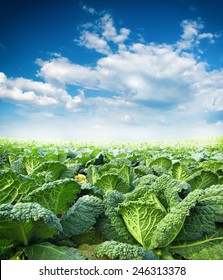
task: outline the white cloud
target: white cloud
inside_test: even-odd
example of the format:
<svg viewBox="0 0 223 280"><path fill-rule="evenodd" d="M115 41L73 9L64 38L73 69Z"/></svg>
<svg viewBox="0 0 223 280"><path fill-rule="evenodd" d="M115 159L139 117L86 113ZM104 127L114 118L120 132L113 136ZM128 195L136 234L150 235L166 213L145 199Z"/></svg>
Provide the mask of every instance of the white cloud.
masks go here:
<svg viewBox="0 0 223 280"><path fill-rule="evenodd" d="M88 5L83 5L83 7L82 7L84 11L88 13L93 15L96 14L97 14L97 12L94 8L90 7L86 6Z"/></svg>
<svg viewBox="0 0 223 280"><path fill-rule="evenodd" d="M177 42L177 46L180 51L185 50L192 50L193 48L198 46L203 39L207 39L211 42L209 43L213 43L215 42L215 38L219 38L221 34L215 33L215 34L208 32L210 33L200 33L201 30L204 29L204 25L199 18L198 20L197 20L183 20L181 24L181 26L183 30L183 35L182 33L181 38L182 39Z"/></svg>
<svg viewBox="0 0 223 280"><path fill-rule="evenodd" d="M21 78L22 79L8 79L4 73L0 73L0 97L3 99L9 100L23 104L30 104L40 106L50 106L59 104L59 102L56 98L49 96L43 95L41 96L36 94L32 89L39 84L36 82L34 82L33 86L26 86L25 84L27 83L30 85L32 84L32 81ZM40 83L40 87L44 84ZM48 84L47 87L49 89Z"/></svg>
<svg viewBox="0 0 223 280"><path fill-rule="evenodd" d="M111 16L112 15L106 14L101 18L100 23L101 27L103 31L102 35L107 41L111 41L117 44L123 43L128 37L130 33L130 30L126 28L121 28L118 34L114 24L113 20Z"/></svg>
<svg viewBox="0 0 223 280"><path fill-rule="evenodd" d="M199 31L199 30L204 28L203 24L199 22L190 20L183 20L183 23L182 21L181 25L183 29L183 34L181 36L182 39L185 40L190 40L197 36Z"/></svg>
<svg viewBox="0 0 223 280"><path fill-rule="evenodd" d="M22 90L23 91L29 90L34 91L36 95L43 96L51 97L54 98L59 101L66 101L68 97L66 96L68 95L66 91L64 89L58 88L48 83L38 82L31 80L23 78L17 78L15 79L8 79L7 83L9 86L18 88Z"/></svg>
<svg viewBox="0 0 223 280"><path fill-rule="evenodd" d="M82 29L81 34L78 40L73 40L79 44L79 45L84 46L89 49L93 49L97 51L99 53L107 55L111 53L111 48L110 43L112 42L117 45L119 49L123 48L124 44L123 43L127 40L130 33L130 30L124 27L120 28L119 33L117 30L114 25L113 19L110 14L106 13L98 20L93 24L89 23L82 25Z"/></svg>
<svg viewBox="0 0 223 280"><path fill-rule="evenodd" d="M77 64L71 63L67 58L61 57L62 58L53 59L49 61L44 61L40 59L36 59L36 63L41 67L38 73L38 76L43 78L46 82L57 86L58 87L62 87L62 88L66 86L66 84L73 84L79 86L83 86L81 85L85 83L86 87L94 87L96 78L95 77L95 73L93 69L89 67L87 67Z"/></svg>
<svg viewBox="0 0 223 280"><path fill-rule="evenodd" d="M102 38L100 38L98 34L87 32L89 31L83 31L81 35L79 40L78 41L80 45L84 46L89 49L94 49L98 52L104 54L109 54L110 52L110 48L106 41Z"/></svg>
<svg viewBox="0 0 223 280"><path fill-rule="evenodd" d="M215 35L211 33L201 33L203 34L199 34L198 39L198 40L205 39L209 39L210 41L210 43L214 43L215 42L214 38L218 35Z"/></svg>
<svg viewBox="0 0 223 280"><path fill-rule="evenodd" d="M6 100L14 102L21 105L46 106L53 107L64 107L68 109L72 108L75 105L81 102L82 98L84 97L84 93L82 90L78 90L79 94L73 97L66 92L63 88L57 87L49 83L37 82L29 79L21 78L11 79L7 78L5 74L0 72L0 98Z"/></svg>
<svg viewBox="0 0 223 280"><path fill-rule="evenodd" d="M203 77L204 78L199 80L199 82L195 83L193 86L196 92L195 99L196 104L204 111L208 112L213 111L218 111L223 110L223 70L214 70L216 71L208 72L204 73Z"/></svg>
<svg viewBox="0 0 223 280"><path fill-rule="evenodd" d="M71 98L66 102L65 106L66 108L67 109L74 112L80 112L81 110L78 105L84 101L84 91L82 90L78 90L79 94L73 97L69 97Z"/></svg>

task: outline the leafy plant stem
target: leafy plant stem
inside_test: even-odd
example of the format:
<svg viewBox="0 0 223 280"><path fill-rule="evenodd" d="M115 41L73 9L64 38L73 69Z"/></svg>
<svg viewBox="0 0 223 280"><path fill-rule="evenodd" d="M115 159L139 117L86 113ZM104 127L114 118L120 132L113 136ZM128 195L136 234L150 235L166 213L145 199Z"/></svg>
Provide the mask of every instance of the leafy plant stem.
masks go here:
<svg viewBox="0 0 223 280"><path fill-rule="evenodd" d="M24 245L27 246L28 244L28 240L25 232L24 227L20 221L19 224L19 225L21 229L21 233Z"/></svg>

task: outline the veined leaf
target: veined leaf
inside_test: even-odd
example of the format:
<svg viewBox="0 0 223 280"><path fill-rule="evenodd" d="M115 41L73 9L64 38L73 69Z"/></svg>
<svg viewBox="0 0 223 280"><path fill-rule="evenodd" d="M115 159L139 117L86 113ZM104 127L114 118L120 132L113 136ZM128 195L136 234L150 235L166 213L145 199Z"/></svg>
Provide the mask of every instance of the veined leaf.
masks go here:
<svg viewBox="0 0 223 280"><path fill-rule="evenodd" d="M42 243L33 245L25 248L24 251L29 260L85 260L88 258L86 257L75 250L68 247L60 247L52 244L48 242L44 242Z"/></svg>
<svg viewBox="0 0 223 280"><path fill-rule="evenodd" d="M17 155L13 153L9 153L7 156L9 164L11 165L16 161L18 160L18 156Z"/></svg>
<svg viewBox="0 0 223 280"><path fill-rule="evenodd" d="M43 155L45 161L57 161L64 162L66 160L68 153L68 151L66 151L63 149L51 149L47 151L44 155L44 157Z"/></svg>
<svg viewBox="0 0 223 280"><path fill-rule="evenodd" d="M64 170L60 176L60 179L73 178L79 173L79 169L80 170L82 165L78 163L73 163L75 164L68 164L70 165L66 164L68 165L66 170Z"/></svg>
<svg viewBox="0 0 223 280"><path fill-rule="evenodd" d="M13 240L7 239L0 239L0 256L1 260L5 260L9 258L14 254L13 251L13 247L15 246Z"/></svg>
<svg viewBox="0 0 223 280"><path fill-rule="evenodd" d="M118 206L118 211L122 216L127 228L132 235L142 246L146 248L150 248L151 240L158 223L166 216L166 212L164 208L158 200L154 194L151 193L146 196L146 199L141 199L134 201L130 201L124 202Z"/></svg>
<svg viewBox="0 0 223 280"><path fill-rule="evenodd" d="M23 159L24 158L20 157L17 160L13 161L12 165L11 163L11 170L17 174L20 174L27 175L26 169L25 168L23 164Z"/></svg>
<svg viewBox="0 0 223 280"><path fill-rule="evenodd" d="M158 157L160 158L156 158L156 159L151 161L149 164L149 166L153 166L156 165L166 170L169 170L172 166L172 161L169 159L165 157Z"/></svg>
<svg viewBox="0 0 223 280"><path fill-rule="evenodd" d="M35 168L44 162L44 158L39 156L35 156L34 155L30 156L25 156L23 160L24 166L26 170L28 175L32 173Z"/></svg>
<svg viewBox="0 0 223 280"><path fill-rule="evenodd" d="M218 175L210 171L206 170L201 170L203 171L200 171L187 178L186 181L187 182L190 184L193 190L196 189L200 188L201 189L205 189L211 186L212 185L218 184Z"/></svg>
<svg viewBox="0 0 223 280"><path fill-rule="evenodd" d="M170 210L172 211L167 214L164 208L155 195L149 192L140 197L136 200L124 202L119 206L118 211L122 216L129 231L140 244L147 249L152 249L164 247L171 243L179 233L184 223L186 216L189 215L190 210L196 203L200 196L202 191L198 190L192 192L183 200Z"/></svg>
<svg viewBox="0 0 223 280"><path fill-rule="evenodd" d="M86 171L87 175L87 180L94 185L96 182L100 177L100 174L99 176L97 168L93 165L89 166L91 167L88 167Z"/></svg>
<svg viewBox="0 0 223 280"><path fill-rule="evenodd" d="M217 172L219 170L223 170L223 160L208 160L210 161L205 161L200 164L203 168L211 170L213 172Z"/></svg>
<svg viewBox="0 0 223 280"><path fill-rule="evenodd" d="M170 246L170 251L175 254L177 254L183 257L184 258L191 260L222 260L223 258L223 237L215 237L217 238L212 238L196 241L198 242L179 244L181 245Z"/></svg>
<svg viewBox="0 0 223 280"><path fill-rule="evenodd" d="M172 173L174 178L180 180L185 180L190 174L190 172L188 168L184 165L179 162L178 162L174 163L174 164L172 168Z"/></svg>
<svg viewBox="0 0 223 280"><path fill-rule="evenodd" d="M0 189L1 193L0 200L0 204L9 203L14 203L18 201L22 196L27 194L32 191L38 187L35 182L34 179L24 176L15 174L15 173L11 171L7 171L9 172L0 173Z"/></svg>
<svg viewBox="0 0 223 280"><path fill-rule="evenodd" d="M149 186L153 184L157 179L158 177L152 174L148 174L148 175L141 176L134 181L135 189L136 187L139 188L137 187Z"/></svg>
<svg viewBox="0 0 223 280"><path fill-rule="evenodd" d="M96 196L100 198L102 198L104 193L103 192L102 190L94 185L93 185L90 183L83 183L85 182L81 183L81 194L88 195L92 195Z"/></svg>
<svg viewBox="0 0 223 280"><path fill-rule="evenodd" d="M99 174L102 176L106 174L112 174L120 176L128 185L131 185L134 175L133 173L133 169L131 165L131 162L125 158L117 158L119 159L115 159L104 165L98 169Z"/></svg>
<svg viewBox="0 0 223 280"><path fill-rule="evenodd" d="M141 179L142 176L146 176L150 175L153 176L151 175L156 176L153 173L153 172L152 168L142 165L139 165L135 167L134 170L134 176L135 178L133 179Z"/></svg>
<svg viewBox="0 0 223 280"><path fill-rule="evenodd" d="M57 215L68 210L71 204L75 202L77 195L80 191L81 190L81 186L73 179L65 179L63 180L59 180L49 183L45 184L41 187L28 194L27 196L23 197L21 201L28 202L35 202L40 204L41 206L46 208L50 210L55 214Z"/></svg>
<svg viewBox="0 0 223 280"><path fill-rule="evenodd" d="M80 163L85 166L87 162L91 160L91 154L90 156L91 150L92 149L85 149L78 151L77 156L76 154L75 161L76 163Z"/></svg>
<svg viewBox="0 0 223 280"><path fill-rule="evenodd" d="M120 176L113 174L106 174L102 176L96 181L95 186L96 186L101 189L105 192L109 191L116 190L120 192L124 193L128 192L130 187L129 186Z"/></svg>
<svg viewBox="0 0 223 280"><path fill-rule="evenodd" d="M59 179L60 175L68 168L65 165L60 162L53 162L48 161L50 162L45 162L43 163L33 170L33 171L30 175L31 177L35 179L35 181L39 183L39 184L43 184L48 182L52 182L58 179Z"/></svg>

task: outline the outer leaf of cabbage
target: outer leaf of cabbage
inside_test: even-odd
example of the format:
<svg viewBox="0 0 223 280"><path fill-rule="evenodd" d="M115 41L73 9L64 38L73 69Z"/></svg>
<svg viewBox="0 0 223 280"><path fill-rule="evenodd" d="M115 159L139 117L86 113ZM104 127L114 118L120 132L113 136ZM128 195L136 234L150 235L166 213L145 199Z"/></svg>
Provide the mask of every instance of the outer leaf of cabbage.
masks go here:
<svg viewBox="0 0 223 280"><path fill-rule="evenodd" d="M96 222L96 218L102 213L103 209L103 205L102 200L98 198L93 196L85 195L78 199L74 205L66 212L61 222L63 229L63 237L71 237L71 236L80 234L91 228Z"/></svg>
<svg viewBox="0 0 223 280"><path fill-rule="evenodd" d="M104 197L105 213L105 214L108 219L108 221L107 222L104 218L98 223L102 226L99 228L103 229L103 227L102 223L104 222L104 226L107 225L106 227L106 231L107 231L109 224L111 224L109 232L105 232L105 230L103 231L102 229L102 235L106 236L105 237L110 235L110 239L122 242L131 243L136 243L135 239L132 236L127 229L125 224L120 213L118 213L117 209L118 205L124 201L125 197L125 195L117 191L113 191L111 192L107 192Z"/></svg>
<svg viewBox="0 0 223 280"><path fill-rule="evenodd" d="M191 189L190 185L185 182L178 180L174 179L170 176L164 174L156 179L156 180L149 188L153 190L156 194L159 200L163 205L166 209L169 213L173 207L177 206L182 200L191 190Z"/></svg>
<svg viewBox="0 0 223 280"><path fill-rule="evenodd" d="M13 203L17 202L20 198L21 196L26 195L30 192L37 188L36 182L32 179L28 177L21 175L17 175L10 170L7 172L3 172L5 173L0 174L0 189L1 193L0 200L0 204L9 203Z"/></svg>
<svg viewBox="0 0 223 280"><path fill-rule="evenodd" d="M0 239L7 239L12 240L18 243L21 243L27 246L31 242L37 241L52 237L58 232L63 231L59 219L50 211L42 207L36 203L18 203L14 205L8 204L4 204L0 206Z"/></svg>
<svg viewBox="0 0 223 280"><path fill-rule="evenodd" d="M45 184L41 187L33 191L23 198L22 201L29 202L34 202L38 203L42 206L50 210L55 214L57 215L68 210L71 204L75 202L77 194L81 191L81 186L73 179L65 179L63 180L59 180L49 183Z"/></svg>
<svg viewBox="0 0 223 280"><path fill-rule="evenodd" d="M183 257L184 258L192 260L222 260L223 258L223 237L219 237L217 238L207 238L203 240L199 240L194 242L179 244L180 245L171 246L170 249L171 253L177 254Z"/></svg>
<svg viewBox="0 0 223 280"><path fill-rule="evenodd" d="M67 247L60 247L52 244L48 242L43 242L45 243L35 244L24 249L25 253L29 260L86 260L87 258L75 250Z"/></svg>
<svg viewBox="0 0 223 280"><path fill-rule="evenodd" d="M200 240L202 240L207 237L211 237L219 231L221 231L223 237L223 185L214 185L204 190L200 190L202 194L197 203L195 207L191 210L190 215L186 218L186 222L177 238L178 242L190 242Z"/></svg>
<svg viewBox="0 0 223 280"><path fill-rule="evenodd" d="M193 190L196 189L200 188L201 189L205 189L213 185L218 184L219 178L218 180L218 175L211 171L207 170L204 170L200 171L187 178L187 180L186 180L191 186Z"/></svg>
<svg viewBox="0 0 223 280"><path fill-rule="evenodd" d="M101 177L101 178L96 181L95 186L96 186L104 191L104 192L116 190L120 192L125 193L129 191L129 186L123 178L118 175L112 174L106 174L102 176Z"/></svg>

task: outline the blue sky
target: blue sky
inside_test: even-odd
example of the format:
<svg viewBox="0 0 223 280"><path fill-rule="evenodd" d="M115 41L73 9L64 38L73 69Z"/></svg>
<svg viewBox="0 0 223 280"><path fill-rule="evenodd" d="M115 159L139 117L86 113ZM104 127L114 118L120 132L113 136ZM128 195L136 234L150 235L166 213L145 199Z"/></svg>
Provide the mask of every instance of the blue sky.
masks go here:
<svg viewBox="0 0 223 280"><path fill-rule="evenodd" d="M47 0L43 1L9 0L0 3L0 137L32 138L36 139L127 140L139 140L206 137L222 135L223 127L223 24L222 13L223 1L191 0L112 1L96 0Z"/></svg>

